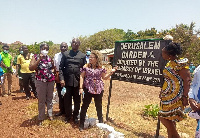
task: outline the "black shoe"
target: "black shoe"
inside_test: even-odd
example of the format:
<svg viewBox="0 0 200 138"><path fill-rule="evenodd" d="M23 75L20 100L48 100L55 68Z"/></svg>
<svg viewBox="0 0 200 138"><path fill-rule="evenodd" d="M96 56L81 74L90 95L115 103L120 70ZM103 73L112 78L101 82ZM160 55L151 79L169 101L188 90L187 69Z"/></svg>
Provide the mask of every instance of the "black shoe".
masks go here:
<svg viewBox="0 0 200 138"><path fill-rule="evenodd" d="M44 121L40 120L39 119L38 126L42 126L42 122Z"/></svg>
<svg viewBox="0 0 200 138"><path fill-rule="evenodd" d="M52 121L53 119L52 115L51 117L50 115L49 120Z"/></svg>
<svg viewBox="0 0 200 138"><path fill-rule="evenodd" d="M26 96L26 100L29 100L31 98L27 97Z"/></svg>
<svg viewBox="0 0 200 138"><path fill-rule="evenodd" d="M70 119L65 119L65 121L64 121L66 124L70 122Z"/></svg>
<svg viewBox="0 0 200 138"><path fill-rule="evenodd" d="M79 129L79 130L81 133L84 129L84 125L80 124Z"/></svg>
<svg viewBox="0 0 200 138"><path fill-rule="evenodd" d="M24 90L20 90L20 93L24 93L25 91Z"/></svg>
<svg viewBox="0 0 200 138"><path fill-rule="evenodd" d="M34 95L36 100L37 98L38 100L38 96L36 95Z"/></svg>
<svg viewBox="0 0 200 138"><path fill-rule="evenodd" d="M103 118L101 118L100 120L99 118L99 123L103 123Z"/></svg>
<svg viewBox="0 0 200 138"><path fill-rule="evenodd" d="M0 105L2 105L2 102L0 100Z"/></svg>
<svg viewBox="0 0 200 138"><path fill-rule="evenodd" d="M79 120L77 119L72 120L74 121L74 124L79 124Z"/></svg>
<svg viewBox="0 0 200 138"><path fill-rule="evenodd" d="M60 112L54 115L56 116L60 116L64 114L65 113Z"/></svg>

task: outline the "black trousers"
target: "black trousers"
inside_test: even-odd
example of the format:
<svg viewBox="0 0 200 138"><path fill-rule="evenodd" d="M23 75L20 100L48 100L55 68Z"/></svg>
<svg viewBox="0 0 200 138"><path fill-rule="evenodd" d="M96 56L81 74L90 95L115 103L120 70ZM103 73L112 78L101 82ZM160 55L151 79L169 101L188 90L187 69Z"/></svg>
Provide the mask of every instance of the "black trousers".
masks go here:
<svg viewBox="0 0 200 138"><path fill-rule="evenodd" d="M21 73L18 73L19 77L19 82L20 90L21 92L24 88L23 87L23 79Z"/></svg>
<svg viewBox="0 0 200 138"><path fill-rule="evenodd" d="M23 79L21 78L19 78L19 81L20 91L24 90L23 89Z"/></svg>
<svg viewBox="0 0 200 138"><path fill-rule="evenodd" d="M59 108L61 113L65 114L64 102L64 98L61 94L61 92L62 88L60 83L56 83L56 86L59 99Z"/></svg>
<svg viewBox="0 0 200 138"><path fill-rule="evenodd" d="M37 97L37 94L35 84L35 73L22 73L21 75L23 79L23 85L26 96L26 97L30 97L31 95L30 91L29 84L31 85L32 91L33 92L35 97Z"/></svg>
<svg viewBox="0 0 200 138"><path fill-rule="evenodd" d="M64 102L65 110L66 120L70 120L72 115L72 98L73 96L74 105L73 118L74 120L78 118L77 117L79 113L81 100L81 96L79 94L79 86L77 87L70 86L66 86L66 92L64 96Z"/></svg>
<svg viewBox="0 0 200 138"><path fill-rule="evenodd" d="M103 122L102 107L102 103L103 91L99 94L92 94L87 91L89 90L84 88L84 92L85 94L83 99L83 103L81 108L80 119L80 124L83 125L85 121L85 119L86 113L90 103L91 103L92 97L94 98L95 105L97 113L98 119L101 122Z"/></svg>

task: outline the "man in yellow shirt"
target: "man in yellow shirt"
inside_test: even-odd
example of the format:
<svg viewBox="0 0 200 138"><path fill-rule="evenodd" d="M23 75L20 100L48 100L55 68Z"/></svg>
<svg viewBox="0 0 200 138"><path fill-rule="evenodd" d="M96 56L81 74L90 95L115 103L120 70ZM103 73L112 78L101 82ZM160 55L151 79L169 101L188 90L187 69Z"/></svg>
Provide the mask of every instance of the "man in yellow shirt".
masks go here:
<svg viewBox="0 0 200 138"><path fill-rule="evenodd" d="M26 95L26 99L29 100L31 96L29 85L30 84L32 88L32 92L33 92L35 97L37 98L37 94L35 84L35 73L34 71L30 71L29 69L29 65L33 55L32 53L29 53L27 46L22 46L23 54L19 55L17 59L17 65L18 63L21 67L20 71L21 73L22 79L23 77L23 82L24 90ZM17 73L18 71L18 67L16 71Z"/></svg>

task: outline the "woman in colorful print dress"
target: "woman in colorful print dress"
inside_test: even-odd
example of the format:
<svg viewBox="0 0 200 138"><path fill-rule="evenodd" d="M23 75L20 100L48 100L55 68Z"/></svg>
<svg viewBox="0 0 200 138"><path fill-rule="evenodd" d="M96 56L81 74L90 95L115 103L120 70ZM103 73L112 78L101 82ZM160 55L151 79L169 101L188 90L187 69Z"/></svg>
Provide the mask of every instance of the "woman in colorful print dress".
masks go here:
<svg viewBox="0 0 200 138"><path fill-rule="evenodd" d="M91 52L89 59L89 63L84 66L81 70L80 81L80 93L82 93L84 89L85 96L84 94L84 96L83 103L81 108L80 119L80 124L79 129L81 132L84 128L84 123L87 110L91 101L92 97L94 98L95 104L96 109L99 122L99 123L103 123L102 106L102 100L104 88L104 84L102 80L102 79L106 80L107 79L116 71L117 67L114 67L110 73L106 73L106 71L103 67L102 69L102 57L100 52L95 50Z"/></svg>
<svg viewBox="0 0 200 138"><path fill-rule="evenodd" d="M55 69L54 64L52 59L47 55L49 50L49 46L45 43L44 43L40 45L40 54L38 54L34 55L30 63L29 69L33 71L34 70L36 71L35 78L36 76L36 81L35 83L36 89L38 96L38 107L39 113L38 117L39 123L38 125L41 125L43 120L45 119L45 105L47 105L47 110L48 116L50 120L54 120L53 119L52 115L53 105L52 101L53 97L54 83L55 77L52 70Z"/></svg>
<svg viewBox="0 0 200 138"><path fill-rule="evenodd" d="M161 103L160 110L158 114L159 118L163 125L167 128L168 138L178 138L180 137L176 129L176 122L183 120L185 116L183 112L184 106L188 105L188 94L190 86L191 76L190 78L189 66L187 62L189 60L185 59L177 59L177 55L179 55L183 52L179 44L172 42L170 42L167 46L162 49L162 56L164 59L169 61L166 65L163 71L164 78L164 82L160 95Z"/></svg>

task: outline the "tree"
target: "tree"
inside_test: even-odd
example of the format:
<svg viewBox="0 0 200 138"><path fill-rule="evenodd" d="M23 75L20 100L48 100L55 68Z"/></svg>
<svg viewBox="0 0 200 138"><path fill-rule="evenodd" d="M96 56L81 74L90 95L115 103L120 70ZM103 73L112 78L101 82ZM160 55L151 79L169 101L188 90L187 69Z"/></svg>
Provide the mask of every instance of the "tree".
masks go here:
<svg viewBox="0 0 200 138"><path fill-rule="evenodd" d="M169 31L172 36L173 36L174 40L173 41L181 44L183 50L183 54L180 56L186 57L188 58L190 62L194 62L196 65L200 63L200 57L199 59L200 51L200 39L198 38L199 32L194 30L195 25L194 21L193 23L192 21L190 25L183 24L175 25L177 26ZM196 32L196 34L193 33Z"/></svg>
<svg viewBox="0 0 200 138"><path fill-rule="evenodd" d="M132 40L137 39L137 34L133 32L131 32L133 31L128 29L123 38L125 40Z"/></svg>
<svg viewBox="0 0 200 138"><path fill-rule="evenodd" d="M79 38L81 41L81 45L80 50L81 48L82 52L85 52L86 49L89 48L93 50L99 50L109 48L113 48L115 45L115 41L123 40L123 38L125 34L124 30L120 29L113 28L115 29L109 29L102 31L99 32L92 35L88 37L86 36L80 36Z"/></svg>

